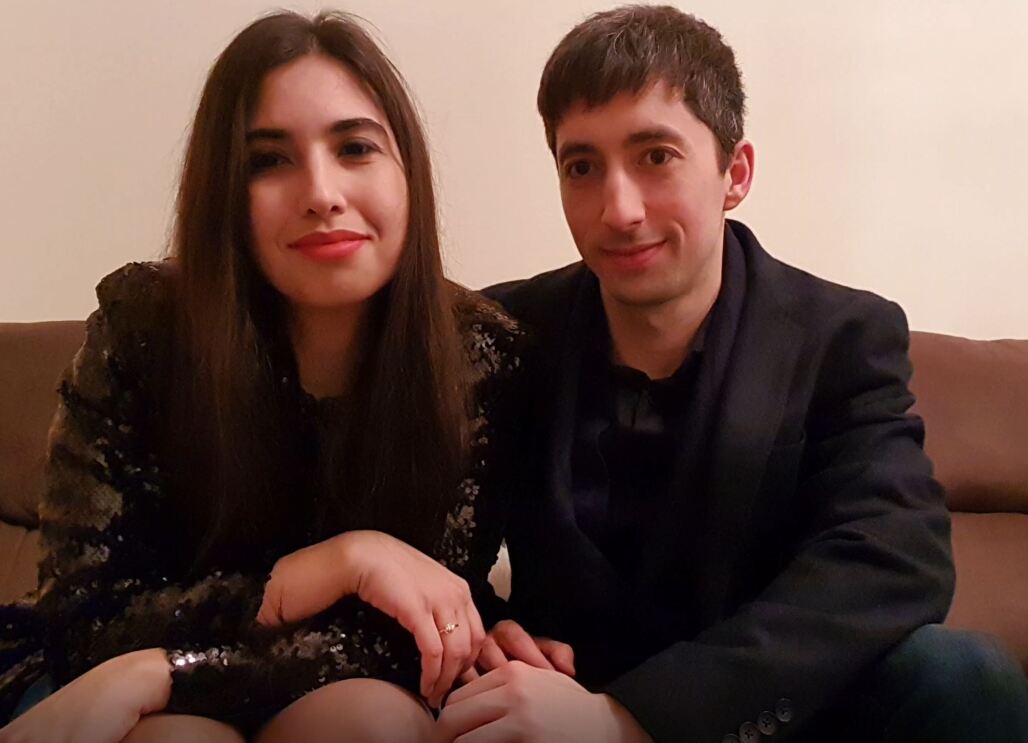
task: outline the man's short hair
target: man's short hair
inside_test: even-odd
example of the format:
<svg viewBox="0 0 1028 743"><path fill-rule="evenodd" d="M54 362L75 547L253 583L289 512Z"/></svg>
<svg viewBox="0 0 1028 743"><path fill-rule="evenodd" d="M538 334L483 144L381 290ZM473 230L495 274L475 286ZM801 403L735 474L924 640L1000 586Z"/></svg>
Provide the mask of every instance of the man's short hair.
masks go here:
<svg viewBox="0 0 1028 743"><path fill-rule="evenodd" d="M733 52L716 29L691 15L669 6L627 5L594 14L573 28L554 49L543 71L537 101L551 152L555 151L556 128L569 109L580 101L591 107L605 104L621 93L638 94L651 85L663 80L671 89L681 91L685 105L713 132L720 145L719 159L722 169L726 167L736 144L742 139L745 99L740 73Z"/></svg>

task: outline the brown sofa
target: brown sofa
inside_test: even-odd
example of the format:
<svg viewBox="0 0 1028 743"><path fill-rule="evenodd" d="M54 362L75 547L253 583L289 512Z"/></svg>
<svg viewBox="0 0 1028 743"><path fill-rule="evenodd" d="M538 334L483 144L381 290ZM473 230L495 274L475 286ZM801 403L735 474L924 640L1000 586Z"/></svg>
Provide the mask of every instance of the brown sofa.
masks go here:
<svg viewBox="0 0 1028 743"><path fill-rule="evenodd" d="M912 385L918 398L916 409L927 421L927 449L936 465L936 475L946 488L949 507L953 513L953 543L957 569L956 597L946 624L985 631L1004 639L1028 673L1028 340L977 341L935 334L913 333L911 353L915 371ZM55 381L83 339L84 327L81 321L0 324L0 602L12 599L35 587L38 555L36 509L42 486L42 468L47 428L56 402Z"/></svg>

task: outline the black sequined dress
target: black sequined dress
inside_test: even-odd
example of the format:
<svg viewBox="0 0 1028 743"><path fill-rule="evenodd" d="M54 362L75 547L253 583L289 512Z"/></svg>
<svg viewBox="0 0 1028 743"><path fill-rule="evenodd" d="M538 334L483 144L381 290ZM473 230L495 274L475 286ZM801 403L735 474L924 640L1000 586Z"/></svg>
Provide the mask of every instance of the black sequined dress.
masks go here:
<svg viewBox="0 0 1028 743"><path fill-rule="evenodd" d="M180 544L169 525L177 523L177 505L147 420L162 365L157 350L167 333L170 263L131 263L105 278L96 289L101 306L87 320L87 339L60 383L60 404L50 433L46 490L39 513L46 556L40 566L40 590L17 604L0 607L0 720L4 720L27 687L48 673L59 686L111 657L142 648L165 647L173 666L173 692L167 711L213 717L251 728L309 691L331 682L354 677L384 678L416 690L421 662L411 636L390 618L351 596L310 620L273 630L256 627L255 618L271 566L285 553L269 550L245 569L213 572L199 579L185 577L181 560L168 559ZM504 430L495 423L518 376L520 332L512 319L486 300L455 287L461 294L461 327L474 372L476 418L472 423L472 452L456 505L448 516L433 557L468 580L484 620L497 605L486 579L500 544L505 516L516 478L500 460ZM315 401L285 375L282 394L291 394L314 433L337 413L330 401Z"/></svg>

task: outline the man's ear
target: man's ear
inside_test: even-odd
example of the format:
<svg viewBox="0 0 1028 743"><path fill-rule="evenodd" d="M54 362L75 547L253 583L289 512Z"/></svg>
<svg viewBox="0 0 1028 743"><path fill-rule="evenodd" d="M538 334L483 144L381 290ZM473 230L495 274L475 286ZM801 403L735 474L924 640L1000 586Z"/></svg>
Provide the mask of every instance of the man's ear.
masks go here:
<svg viewBox="0 0 1028 743"><path fill-rule="evenodd" d="M728 211L734 209L745 199L751 187L754 171L754 146L745 139L738 142L735 146L729 163L724 175L726 188L726 192L723 210Z"/></svg>

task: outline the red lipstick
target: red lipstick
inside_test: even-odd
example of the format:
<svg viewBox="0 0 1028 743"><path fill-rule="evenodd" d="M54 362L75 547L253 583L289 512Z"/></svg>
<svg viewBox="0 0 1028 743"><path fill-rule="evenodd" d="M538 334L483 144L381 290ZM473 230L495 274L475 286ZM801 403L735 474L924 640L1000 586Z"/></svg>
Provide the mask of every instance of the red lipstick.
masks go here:
<svg viewBox="0 0 1028 743"><path fill-rule="evenodd" d="M310 259L325 261L341 260L354 254L369 239L368 235L347 230L335 230L328 232L312 232L288 244L288 248L297 250Z"/></svg>

